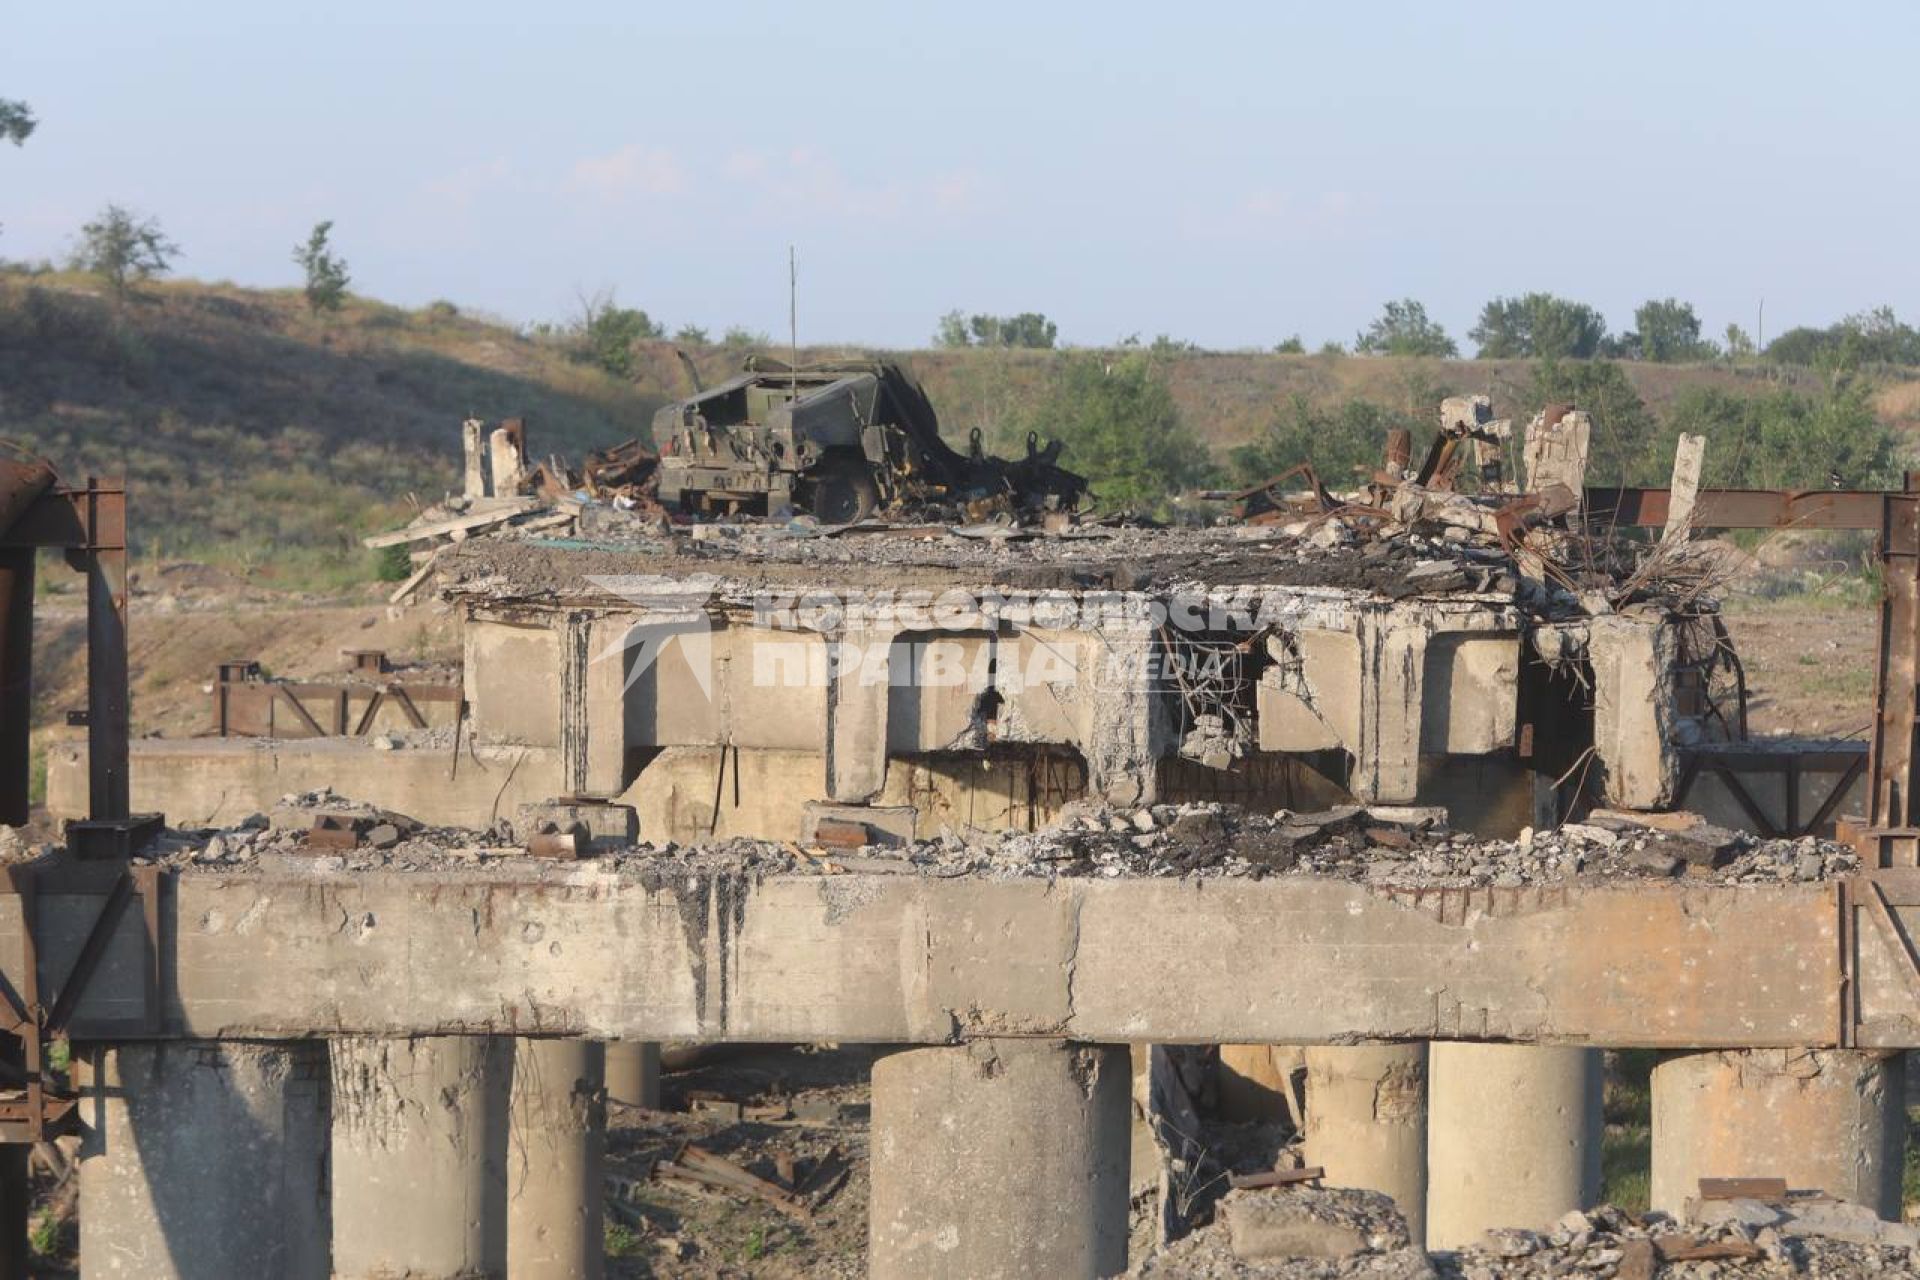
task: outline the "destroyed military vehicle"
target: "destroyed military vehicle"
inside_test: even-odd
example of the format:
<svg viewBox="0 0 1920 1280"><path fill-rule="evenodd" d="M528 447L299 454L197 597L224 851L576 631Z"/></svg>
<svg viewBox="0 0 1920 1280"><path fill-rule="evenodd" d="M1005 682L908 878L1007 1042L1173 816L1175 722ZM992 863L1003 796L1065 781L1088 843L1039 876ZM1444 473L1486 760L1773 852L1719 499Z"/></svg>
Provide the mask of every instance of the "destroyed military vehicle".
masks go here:
<svg viewBox="0 0 1920 1280"><path fill-rule="evenodd" d="M877 360L840 361L794 367L766 357L753 357L738 377L657 411L653 423L653 437L660 450L658 501L693 514L807 512L826 524L851 524L881 509L946 505L966 519L1073 510L1086 490L1086 479L1057 465L1059 441L1042 448L1036 435L1028 435L1026 457L1010 461L985 454L977 428L964 455L946 444L923 388L896 364Z"/></svg>

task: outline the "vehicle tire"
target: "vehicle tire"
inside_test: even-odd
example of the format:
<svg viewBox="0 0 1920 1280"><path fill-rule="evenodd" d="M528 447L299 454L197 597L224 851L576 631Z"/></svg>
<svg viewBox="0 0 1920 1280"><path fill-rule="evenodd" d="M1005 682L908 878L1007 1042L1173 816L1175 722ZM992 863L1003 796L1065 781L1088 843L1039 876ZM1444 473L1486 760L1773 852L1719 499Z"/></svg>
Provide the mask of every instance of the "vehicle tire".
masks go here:
<svg viewBox="0 0 1920 1280"><path fill-rule="evenodd" d="M843 457L826 460L814 472L811 488L811 512L820 523L838 525L855 523L870 516L877 505L878 493L872 476L864 461Z"/></svg>

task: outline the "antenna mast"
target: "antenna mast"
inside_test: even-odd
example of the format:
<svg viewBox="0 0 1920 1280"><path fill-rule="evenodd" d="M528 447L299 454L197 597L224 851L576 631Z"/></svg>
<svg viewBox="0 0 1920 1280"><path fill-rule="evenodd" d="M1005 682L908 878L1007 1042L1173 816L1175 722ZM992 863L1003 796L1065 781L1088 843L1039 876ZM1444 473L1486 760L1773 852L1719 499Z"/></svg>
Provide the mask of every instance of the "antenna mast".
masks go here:
<svg viewBox="0 0 1920 1280"><path fill-rule="evenodd" d="M797 258L794 245L789 243L789 274L790 296L789 318L790 322L790 394L797 398Z"/></svg>

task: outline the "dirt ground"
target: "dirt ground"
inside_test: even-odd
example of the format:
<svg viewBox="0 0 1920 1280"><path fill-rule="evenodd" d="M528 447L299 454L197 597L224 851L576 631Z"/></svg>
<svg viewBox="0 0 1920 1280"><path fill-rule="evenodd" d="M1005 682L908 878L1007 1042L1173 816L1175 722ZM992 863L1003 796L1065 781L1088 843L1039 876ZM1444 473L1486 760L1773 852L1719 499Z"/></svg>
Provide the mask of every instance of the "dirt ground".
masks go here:
<svg viewBox="0 0 1920 1280"><path fill-rule="evenodd" d="M1750 595L1732 595L1723 607L1728 630L1745 669L1749 693L1749 731L1754 736L1797 735L1862 736L1872 719L1877 613L1872 605L1854 594L1828 593L1768 599Z"/></svg>
<svg viewBox="0 0 1920 1280"><path fill-rule="evenodd" d="M866 1047L725 1047L705 1050L699 1066L663 1077L661 1112L611 1105L608 1128L607 1262L609 1276L710 1280L738 1277L858 1277L865 1273L868 1149L868 1074L874 1054ZM780 1186L803 1191L811 1211L797 1213L749 1196L715 1191L685 1180L649 1175L689 1142ZM733 1119L736 1106L759 1118Z"/></svg>

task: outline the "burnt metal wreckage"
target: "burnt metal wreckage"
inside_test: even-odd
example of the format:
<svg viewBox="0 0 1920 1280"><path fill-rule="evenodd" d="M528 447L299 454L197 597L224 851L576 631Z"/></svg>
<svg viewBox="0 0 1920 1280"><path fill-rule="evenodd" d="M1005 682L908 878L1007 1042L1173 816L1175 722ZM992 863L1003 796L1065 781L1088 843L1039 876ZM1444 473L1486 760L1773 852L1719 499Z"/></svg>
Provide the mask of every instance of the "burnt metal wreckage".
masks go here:
<svg viewBox="0 0 1920 1280"><path fill-rule="evenodd" d="M1087 491L1086 479L1057 465L1062 442L1045 445L1030 432L1024 457L1012 461L987 455L976 427L964 455L944 443L934 409L921 386L895 362L857 359L798 366L755 356L740 376L657 411L652 430L660 448L660 501L686 513L750 512L772 516L803 510L832 525L856 522L880 509L937 503L959 506L974 520L999 512L1071 511Z"/></svg>

